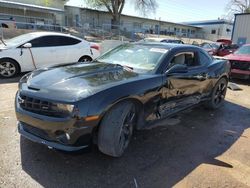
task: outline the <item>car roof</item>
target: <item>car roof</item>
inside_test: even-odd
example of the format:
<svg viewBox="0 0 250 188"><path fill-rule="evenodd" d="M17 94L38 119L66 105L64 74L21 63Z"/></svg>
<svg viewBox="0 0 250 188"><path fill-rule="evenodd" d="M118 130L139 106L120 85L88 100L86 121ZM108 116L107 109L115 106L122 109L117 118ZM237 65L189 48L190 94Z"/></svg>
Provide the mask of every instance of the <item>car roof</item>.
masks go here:
<svg viewBox="0 0 250 188"><path fill-rule="evenodd" d="M181 49L191 48L196 49L202 49L198 47L193 45L185 44L170 43L154 42L136 42L136 44L143 45L148 45L154 47L160 47L166 49L172 49L176 48Z"/></svg>
<svg viewBox="0 0 250 188"><path fill-rule="evenodd" d="M41 31L43 32L31 32L30 34L38 36L42 36L53 35L68 36L71 34L67 34L56 32L49 32L43 31L45 32Z"/></svg>

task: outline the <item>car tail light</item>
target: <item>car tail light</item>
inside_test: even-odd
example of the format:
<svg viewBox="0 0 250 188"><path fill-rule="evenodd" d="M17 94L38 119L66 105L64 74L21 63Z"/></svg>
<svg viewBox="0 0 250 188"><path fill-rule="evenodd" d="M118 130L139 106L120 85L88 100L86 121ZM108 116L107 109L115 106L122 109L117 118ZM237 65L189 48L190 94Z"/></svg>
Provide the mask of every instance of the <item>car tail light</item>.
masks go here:
<svg viewBox="0 0 250 188"><path fill-rule="evenodd" d="M94 49L98 50L99 51L100 50L100 46L96 44L91 44L91 48Z"/></svg>

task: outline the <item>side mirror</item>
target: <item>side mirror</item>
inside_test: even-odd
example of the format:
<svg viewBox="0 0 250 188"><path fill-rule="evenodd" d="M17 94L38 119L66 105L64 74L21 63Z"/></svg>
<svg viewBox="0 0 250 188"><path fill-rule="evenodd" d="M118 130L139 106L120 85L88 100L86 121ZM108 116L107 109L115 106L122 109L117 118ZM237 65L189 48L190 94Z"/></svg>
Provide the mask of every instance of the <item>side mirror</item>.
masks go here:
<svg viewBox="0 0 250 188"><path fill-rule="evenodd" d="M26 48L31 48L32 46L32 44L30 43L26 43L21 47Z"/></svg>
<svg viewBox="0 0 250 188"><path fill-rule="evenodd" d="M187 73L188 71L187 65L183 64L177 64L168 69L166 73L168 74L179 73Z"/></svg>

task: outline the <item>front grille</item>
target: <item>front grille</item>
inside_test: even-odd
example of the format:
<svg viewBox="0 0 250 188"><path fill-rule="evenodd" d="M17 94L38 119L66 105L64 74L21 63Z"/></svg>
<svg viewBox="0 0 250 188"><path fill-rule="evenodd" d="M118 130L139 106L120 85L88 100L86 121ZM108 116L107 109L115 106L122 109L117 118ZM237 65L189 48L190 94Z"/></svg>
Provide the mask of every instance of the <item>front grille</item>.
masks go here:
<svg viewBox="0 0 250 188"><path fill-rule="evenodd" d="M24 130L25 131L38 137L44 139L48 141L52 141L48 134L43 130L40 129L29 125L22 122L22 126Z"/></svg>
<svg viewBox="0 0 250 188"><path fill-rule="evenodd" d="M231 63L231 68L233 69L246 70L250 70L250 62L242 61L230 61Z"/></svg>
<svg viewBox="0 0 250 188"><path fill-rule="evenodd" d="M18 103L19 103L21 108L27 111L43 115L47 116L56 117L65 117L69 114L66 114L62 112L57 109L57 105L54 103L38 99L31 97L30 97L23 95L19 95L18 99Z"/></svg>

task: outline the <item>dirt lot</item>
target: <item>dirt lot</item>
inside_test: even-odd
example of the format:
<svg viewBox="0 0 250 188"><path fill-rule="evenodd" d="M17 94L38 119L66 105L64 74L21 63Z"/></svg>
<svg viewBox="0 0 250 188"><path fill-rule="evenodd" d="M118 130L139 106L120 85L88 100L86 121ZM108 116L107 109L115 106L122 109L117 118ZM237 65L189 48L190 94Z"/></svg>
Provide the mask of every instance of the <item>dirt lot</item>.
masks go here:
<svg viewBox="0 0 250 188"><path fill-rule="evenodd" d="M90 152L79 154L67 154L47 149L46 147L31 142L19 136L16 127L16 120L13 105L14 96L17 89L17 84L15 79L10 80L0 80L0 187L102 187L173 187L250 187L250 87L245 83L241 86L244 91L232 91L228 90L226 103L220 110L214 111L209 111L199 107L185 112L177 118L181 121L165 120L157 127L151 130L145 130L136 133L131 144L125 154L122 158L116 159L103 155L95 148Z"/></svg>

